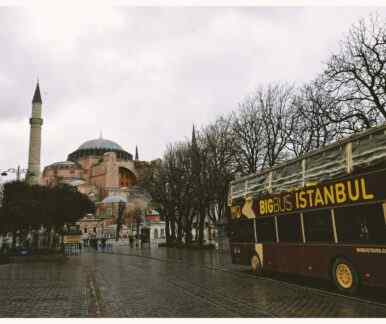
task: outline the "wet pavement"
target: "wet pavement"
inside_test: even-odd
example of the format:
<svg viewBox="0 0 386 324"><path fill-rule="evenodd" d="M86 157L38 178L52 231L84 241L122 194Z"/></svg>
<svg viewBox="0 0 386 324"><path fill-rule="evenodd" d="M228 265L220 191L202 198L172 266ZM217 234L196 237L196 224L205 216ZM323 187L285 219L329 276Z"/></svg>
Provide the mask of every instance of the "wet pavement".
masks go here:
<svg viewBox="0 0 386 324"><path fill-rule="evenodd" d="M242 272L240 267L230 265L229 254L212 251L192 251L162 248L154 249L131 249L126 246L117 246L110 253L86 252L79 256L69 257L65 263L24 263L0 265L0 317L268 317L386 317L386 304L368 302L360 299L341 296L265 278L253 277Z"/></svg>

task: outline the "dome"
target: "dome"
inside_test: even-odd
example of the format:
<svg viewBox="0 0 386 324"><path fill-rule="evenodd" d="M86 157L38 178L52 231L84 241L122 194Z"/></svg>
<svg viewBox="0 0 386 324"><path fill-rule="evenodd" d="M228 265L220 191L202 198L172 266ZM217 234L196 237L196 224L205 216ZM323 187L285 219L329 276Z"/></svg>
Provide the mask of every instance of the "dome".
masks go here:
<svg viewBox="0 0 386 324"><path fill-rule="evenodd" d="M76 163L75 163L71 161L59 161L61 162L56 162L48 166L49 167L65 167L63 168L68 167L75 167L77 166Z"/></svg>
<svg viewBox="0 0 386 324"><path fill-rule="evenodd" d="M86 181L81 179L73 179L67 182L67 183L71 185L76 187L82 184L86 183Z"/></svg>
<svg viewBox="0 0 386 324"><path fill-rule="evenodd" d="M127 199L123 198L125 197L114 195L106 197L102 201L102 203L106 204L107 203L117 203L122 202L127 203Z"/></svg>
<svg viewBox="0 0 386 324"><path fill-rule="evenodd" d="M115 152L119 160L132 160L132 155L123 149L120 145L113 141L99 137L101 138L89 140L80 145L78 149L68 155L68 161L78 162L80 158L91 156L102 156L108 152Z"/></svg>
<svg viewBox="0 0 386 324"><path fill-rule="evenodd" d="M95 139L84 142L83 144L79 146L78 150L91 149L102 149L115 150L119 150L123 151L123 149L120 145L113 141L101 138L97 138L99 139Z"/></svg>

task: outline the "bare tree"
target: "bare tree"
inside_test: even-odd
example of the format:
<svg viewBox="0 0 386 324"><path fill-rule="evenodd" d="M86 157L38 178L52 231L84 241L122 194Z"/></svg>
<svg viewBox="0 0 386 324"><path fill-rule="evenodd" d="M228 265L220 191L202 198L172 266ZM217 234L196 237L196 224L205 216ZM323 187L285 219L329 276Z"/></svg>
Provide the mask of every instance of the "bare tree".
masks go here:
<svg viewBox="0 0 386 324"><path fill-rule="evenodd" d="M293 113L292 106L294 87L290 85L278 83L269 85L265 88L261 87L257 90L256 97L262 116L263 134L265 145L265 154L263 164L269 167L274 165L287 157L288 153L286 149L290 133L292 132L296 120Z"/></svg>
<svg viewBox="0 0 386 324"><path fill-rule="evenodd" d="M366 20L362 19L356 24L352 26L346 38L341 43L340 49L339 53L332 55L327 63L326 68L319 79L320 85L340 104L335 106L336 110L329 114L331 121L335 122L350 121L349 126L355 131L373 126L380 121L381 117L386 118L386 72L385 68L386 58L386 26L385 21L380 19L377 15L372 15Z"/></svg>
<svg viewBox="0 0 386 324"><path fill-rule="evenodd" d="M207 213L212 222L216 223L220 220L224 219L227 208L227 197L229 186L229 182L233 179L232 170L232 165L234 149L235 139L232 135L232 124L230 118L218 118L215 122L204 129L202 138L203 144L207 153L207 178L205 184L207 187L207 196L211 199L207 203Z"/></svg>
<svg viewBox="0 0 386 324"><path fill-rule="evenodd" d="M264 164L264 137L263 132L264 128L262 112L259 108L258 103L255 96L248 96L243 102L239 104L239 110L231 115L232 127L231 133L234 138L233 147L234 145L233 155L235 167L234 171L243 174L247 174L254 173L263 168Z"/></svg>
<svg viewBox="0 0 386 324"><path fill-rule="evenodd" d="M341 123L332 122L328 116L328 112L335 109L335 101L313 83L310 83L297 90L297 92L292 103L292 118L295 120L289 133L287 147L296 157L325 145L337 138L341 136L344 131Z"/></svg>

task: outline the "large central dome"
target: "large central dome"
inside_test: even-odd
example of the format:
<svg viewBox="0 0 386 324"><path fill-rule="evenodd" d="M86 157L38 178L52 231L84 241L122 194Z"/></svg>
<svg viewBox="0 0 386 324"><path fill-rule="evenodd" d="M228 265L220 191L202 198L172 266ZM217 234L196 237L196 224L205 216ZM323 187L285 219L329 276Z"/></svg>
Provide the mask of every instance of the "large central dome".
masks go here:
<svg viewBox="0 0 386 324"><path fill-rule="evenodd" d="M101 138L89 140L80 145L78 149L68 155L68 160L75 162L83 157L92 156L101 156L107 152L115 152L118 159L128 160L132 160L132 155L123 149L120 145L113 141L107 139Z"/></svg>
<svg viewBox="0 0 386 324"><path fill-rule="evenodd" d="M120 145L113 141L101 138L97 138L99 139L95 139L84 142L83 144L79 146L78 150L89 149L105 149L118 150L122 150L123 152L123 148Z"/></svg>

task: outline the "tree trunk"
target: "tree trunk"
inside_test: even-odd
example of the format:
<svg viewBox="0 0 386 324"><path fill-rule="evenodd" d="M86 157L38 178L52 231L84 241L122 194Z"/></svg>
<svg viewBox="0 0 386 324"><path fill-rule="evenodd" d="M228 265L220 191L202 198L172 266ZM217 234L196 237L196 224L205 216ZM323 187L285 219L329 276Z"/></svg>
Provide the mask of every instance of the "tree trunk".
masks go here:
<svg viewBox="0 0 386 324"><path fill-rule="evenodd" d="M176 239L176 227L175 229L176 224L174 218L171 221L170 226L171 224L171 236L170 234L171 238L170 236L172 242L174 242Z"/></svg>
<svg viewBox="0 0 386 324"><path fill-rule="evenodd" d="M167 244L170 243L171 240L170 229L169 217L165 217L165 230L166 242Z"/></svg>
<svg viewBox="0 0 386 324"><path fill-rule="evenodd" d="M205 213L203 208L201 207L200 213L199 224L199 232L198 237L199 245L202 246L204 242L204 233L205 217Z"/></svg>
<svg viewBox="0 0 386 324"><path fill-rule="evenodd" d="M182 243L183 229L183 227L180 220L177 225L178 225L177 232L177 239L178 243Z"/></svg>
<svg viewBox="0 0 386 324"><path fill-rule="evenodd" d="M12 250L15 250L16 248L16 229L13 229L12 234Z"/></svg>
<svg viewBox="0 0 386 324"><path fill-rule="evenodd" d="M189 221L188 220L185 228L185 238L186 236L185 244L187 245L191 244L192 240L192 223Z"/></svg>
<svg viewBox="0 0 386 324"><path fill-rule="evenodd" d="M140 222L137 218L136 225L136 234L138 240L140 237Z"/></svg>

